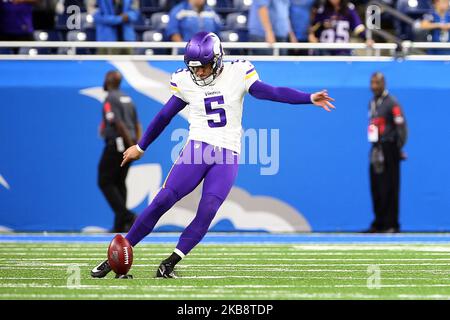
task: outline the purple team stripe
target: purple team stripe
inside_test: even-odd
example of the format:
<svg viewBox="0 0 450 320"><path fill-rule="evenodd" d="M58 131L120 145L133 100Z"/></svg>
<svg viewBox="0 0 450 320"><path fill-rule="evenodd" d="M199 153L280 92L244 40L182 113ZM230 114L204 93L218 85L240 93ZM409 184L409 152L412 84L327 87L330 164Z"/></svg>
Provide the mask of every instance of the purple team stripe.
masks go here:
<svg viewBox="0 0 450 320"><path fill-rule="evenodd" d="M170 83L171 85L175 87L177 87L177 85L175 83L171 82Z"/></svg>
<svg viewBox="0 0 450 320"><path fill-rule="evenodd" d="M255 70L255 68L253 68L249 70L245 73L248 74Z"/></svg>

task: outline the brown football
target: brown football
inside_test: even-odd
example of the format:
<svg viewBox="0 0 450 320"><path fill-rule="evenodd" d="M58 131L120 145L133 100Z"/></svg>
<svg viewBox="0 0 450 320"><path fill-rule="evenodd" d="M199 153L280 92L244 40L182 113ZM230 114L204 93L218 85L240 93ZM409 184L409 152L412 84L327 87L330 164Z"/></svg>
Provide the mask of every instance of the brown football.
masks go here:
<svg viewBox="0 0 450 320"><path fill-rule="evenodd" d="M116 274L121 275L126 275L130 269L133 261L133 249L129 242L121 235L119 234L114 237L109 246L108 251L108 261L112 269Z"/></svg>

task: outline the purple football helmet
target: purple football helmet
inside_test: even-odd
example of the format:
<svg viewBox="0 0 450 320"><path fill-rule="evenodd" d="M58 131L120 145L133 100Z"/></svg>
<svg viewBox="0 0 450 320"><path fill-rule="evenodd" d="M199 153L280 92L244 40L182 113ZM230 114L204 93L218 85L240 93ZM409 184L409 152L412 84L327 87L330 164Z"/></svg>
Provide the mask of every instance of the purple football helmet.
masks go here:
<svg viewBox="0 0 450 320"><path fill-rule="evenodd" d="M184 61L190 72L192 80L199 86L205 86L212 83L220 73L223 66L223 49L219 37L215 34L211 32L206 32L202 31L194 35L186 45L184 57ZM195 74L195 67L204 66L211 63L213 70L211 75L202 79Z"/></svg>

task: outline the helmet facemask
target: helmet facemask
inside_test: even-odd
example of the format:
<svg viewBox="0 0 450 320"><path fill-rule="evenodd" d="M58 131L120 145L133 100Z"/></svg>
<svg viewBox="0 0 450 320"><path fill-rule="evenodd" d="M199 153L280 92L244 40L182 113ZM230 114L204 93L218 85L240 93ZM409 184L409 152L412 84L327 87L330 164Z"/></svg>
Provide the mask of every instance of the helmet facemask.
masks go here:
<svg viewBox="0 0 450 320"><path fill-rule="evenodd" d="M197 61L190 61L187 65L188 68L190 72L191 77L194 82L195 83L200 86L206 86L211 84L217 77L219 75L223 65L222 61L222 57L215 55L212 62L212 73L208 76L205 78L201 78L197 76L195 71L196 67L203 66L200 64L194 66L191 64L196 64Z"/></svg>

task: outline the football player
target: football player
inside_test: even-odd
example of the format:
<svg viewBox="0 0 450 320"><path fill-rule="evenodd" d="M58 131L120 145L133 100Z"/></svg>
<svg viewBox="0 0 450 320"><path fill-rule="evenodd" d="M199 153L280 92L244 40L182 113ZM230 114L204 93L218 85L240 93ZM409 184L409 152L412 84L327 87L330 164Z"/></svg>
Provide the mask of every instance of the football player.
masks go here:
<svg viewBox="0 0 450 320"><path fill-rule="evenodd" d="M141 158L147 148L160 134L176 114L189 104L189 132L188 141L172 167L161 189L149 206L141 213L126 236L131 245L135 246L152 231L158 221L174 204L192 191L203 181L202 195L195 218L182 233L176 247L171 255L161 263L156 273L156 277L175 278L174 267L184 257L202 240L218 210L231 189L238 171L238 162L241 145L241 123L244 95L248 92L256 98L294 104L314 104L328 111L334 108L332 101L326 90L310 94L285 87L274 87L259 80L256 69L250 62L243 60L228 62L223 62L223 50L219 38L214 33L198 32L186 45L184 59L187 68L179 70L173 74L170 83L172 96L152 121L140 141L124 152L122 165ZM104 277L111 269L107 259L94 268L90 274L94 277Z"/></svg>

